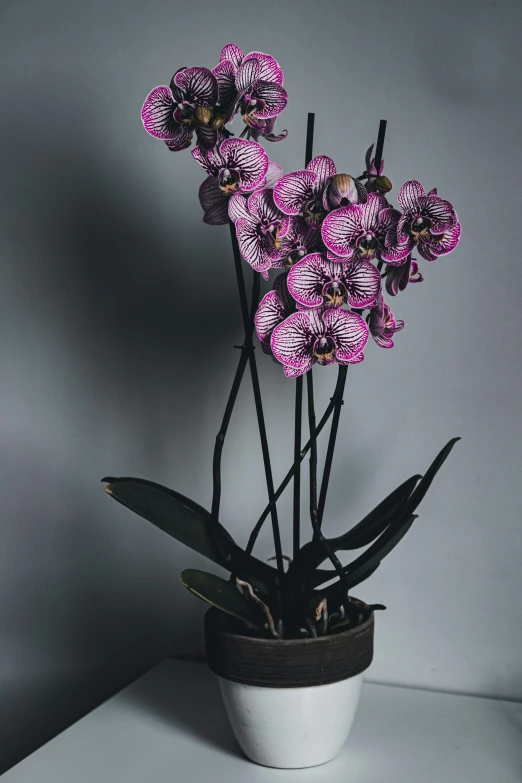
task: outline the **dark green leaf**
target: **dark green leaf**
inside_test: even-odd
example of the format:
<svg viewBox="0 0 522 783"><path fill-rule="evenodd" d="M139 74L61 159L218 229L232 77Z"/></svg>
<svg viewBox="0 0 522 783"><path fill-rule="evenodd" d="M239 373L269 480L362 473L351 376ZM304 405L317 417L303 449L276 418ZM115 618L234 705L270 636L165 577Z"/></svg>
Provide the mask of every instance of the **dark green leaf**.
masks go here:
<svg viewBox="0 0 522 783"><path fill-rule="evenodd" d="M225 580L213 574L194 569L185 569L181 575L181 582L189 591L208 603L246 623L250 628L259 629L249 610L246 600L240 593L234 583Z"/></svg>
<svg viewBox="0 0 522 783"><path fill-rule="evenodd" d="M272 567L245 553L233 540L225 529L219 524L212 530L213 523L209 513L204 508L177 492L145 480L125 477L112 480L105 490L109 495L177 540L225 568L232 570L267 595L271 593L277 583L277 571Z"/></svg>
<svg viewBox="0 0 522 783"><path fill-rule="evenodd" d="M362 520L354 527L344 535L329 540L328 542L334 550L352 550L369 545L377 536L381 534L400 511L403 505L415 488L422 475L416 475L408 479L391 493Z"/></svg>
<svg viewBox="0 0 522 783"><path fill-rule="evenodd" d="M389 554L404 536L411 526L418 515L411 515L404 520L401 520L387 528L387 530L362 554L349 565L344 568L349 590L369 577L376 569L387 554ZM326 589L334 595L340 585L338 581Z"/></svg>
<svg viewBox="0 0 522 783"><path fill-rule="evenodd" d="M431 465L406 503L402 513L406 515L414 512L424 497L438 471L441 467L452 450L454 446L460 439L460 437L455 437L449 441L443 449L439 453Z"/></svg>

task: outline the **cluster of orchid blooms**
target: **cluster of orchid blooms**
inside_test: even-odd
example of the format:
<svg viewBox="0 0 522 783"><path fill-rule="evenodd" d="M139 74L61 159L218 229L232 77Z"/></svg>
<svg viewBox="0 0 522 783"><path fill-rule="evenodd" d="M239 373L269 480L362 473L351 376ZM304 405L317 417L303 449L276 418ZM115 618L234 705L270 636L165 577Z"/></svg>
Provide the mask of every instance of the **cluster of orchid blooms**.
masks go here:
<svg viewBox="0 0 522 783"><path fill-rule="evenodd" d="M147 97L141 113L145 129L175 152L191 145L195 133L197 143L191 154L208 174L198 191L206 223L217 225L234 222L241 256L267 280L269 268L282 270L260 303L255 318L255 326L264 351L282 363L287 377L298 377L316 365L360 363L370 333L379 347L392 348L394 335L405 323L396 319L383 297L382 282L389 297L424 279L412 254L415 250L428 262L452 251L459 242L461 228L453 206L433 189L427 193L420 183L411 179L399 189L396 208L387 199L392 184L383 173L384 161L376 167L371 148L367 151L365 173L358 177L338 172L334 161L323 154L312 159L307 168L284 175L280 165L270 161L258 138L273 142L286 138L287 131L275 135L275 120L287 104L287 94L283 86L283 72L274 57L257 51L246 55L234 43L223 47L216 68L180 68L167 86L156 87ZM245 127L237 138L226 126L240 113Z"/></svg>

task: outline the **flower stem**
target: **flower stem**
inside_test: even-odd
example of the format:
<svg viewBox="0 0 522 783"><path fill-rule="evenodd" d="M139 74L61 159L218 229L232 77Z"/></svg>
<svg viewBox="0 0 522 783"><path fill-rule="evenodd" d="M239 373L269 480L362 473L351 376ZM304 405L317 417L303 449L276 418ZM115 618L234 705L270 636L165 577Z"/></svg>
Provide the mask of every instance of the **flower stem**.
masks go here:
<svg viewBox="0 0 522 783"><path fill-rule="evenodd" d="M211 512L213 522L218 522L221 496L221 459L226 435L248 359L248 350L245 343L241 347L241 353L234 379L223 417L221 427L216 437L213 459L213 492ZM259 302L260 278L258 274L254 274L252 288L249 330L252 336L254 327L254 316Z"/></svg>
<svg viewBox="0 0 522 783"><path fill-rule="evenodd" d="M256 540L266 518L271 511L272 505L276 503L292 479L304 459L310 450L312 441L310 439L304 446L299 455L286 475L283 481L275 492L273 500L266 506L250 536L246 550L249 555L252 551ZM338 398L342 398L346 377L347 365L339 365L338 379L334 393L319 423L315 429L313 434L316 439L328 421L334 410L335 404Z"/></svg>
<svg viewBox="0 0 522 783"><path fill-rule="evenodd" d="M318 515L319 527L321 526L323 517L332 465L341 410L343 402L342 398L344 389L344 384L343 389L336 403L333 415L322 480L318 508ZM387 121L380 119L375 159L374 165L378 173L381 164ZM379 261L378 266L379 272L382 267L382 261Z"/></svg>
<svg viewBox="0 0 522 783"><path fill-rule="evenodd" d="M293 518L293 556L295 558L300 548L300 499L301 485L300 462L294 476ZM299 376L296 380L295 397L295 419L294 442L294 462L298 461L301 448L302 403L303 389L303 377Z"/></svg>
<svg viewBox="0 0 522 783"><path fill-rule="evenodd" d="M347 374L345 374L340 394L335 404L334 409L329 439L323 472L318 508L318 517L319 529L322 523L333 459L340 416L343 403L343 395Z"/></svg>
<svg viewBox="0 0 522 783"><path fill-rule="evenodd" d="M316 432L314 400L313 378L312 369L307 372L307 384L308 414L311 446L310 453L310 515L315 538L323 547L327 555L337 572L342 584L346 584L346 576L341 563L321 532L318 514L317 503L317 441ZM343 377L346 379L346 372Z"/></svg>
<svg viewBox="0 0 522 783"><path fill-rule="evenodd" d="M294 476L293 517L293 556L295 558L300 548L300 504L301 482L300 463ZM295 399L295 418L294 441L294 463L299 460L299 456L301 449L302 406L303 384L303 379L300 375L296 380ZM307 119L307 128L305 152L305 169L312 159L313 151L313 144L315 113L309 112Z"/></svg>
<svg viewBox="0 0 522 783"><path fill-rule="evenodd" d="M230 220L229 222L234 258L245 336L245 351L248 355L251 374L258 425L261 442L262 451L272 524L277 567L281 586L285 583L285 578L280 534L270 459L262 401L249 316L247 299L241 258L234 224Z"/></svg>

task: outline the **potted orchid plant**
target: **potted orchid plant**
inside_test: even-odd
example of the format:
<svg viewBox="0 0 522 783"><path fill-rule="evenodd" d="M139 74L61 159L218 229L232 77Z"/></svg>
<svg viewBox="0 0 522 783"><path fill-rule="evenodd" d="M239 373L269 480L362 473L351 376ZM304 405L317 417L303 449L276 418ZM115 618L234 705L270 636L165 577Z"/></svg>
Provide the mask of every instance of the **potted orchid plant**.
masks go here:
<svg viewBox="0 0 522 783"><path fill-rule="evenodd" d="M233 43L223 47L216 68L180 68L168 85L154 88L141 109L145 130L175 152L192 146L192 156L208 173L198 192L207 225L229 225L244 332L238 365L214 448L212 505L210 512L177 491L140 478L105 478L107 494L228 572L229 578L189 568L180 575L183 586L211 605L205 620L207 659L218 678L233 730L245 754L258 763L275 767L305 767L323 763L336 756L347 738L356 711L362 678L373 657L374 612L382 605L370 605L352 595L352 590L372 575L413 524L419 505L458 438L445 445L425 473L409 477L358 523L339 536L329 537L322 525L348 368L361 362L370 343L389 350L404 323L395 317L388 303L408 286L423 280L414 252L428 263L452 251L459 241L461 227L451 203L414 180L406 182L391 199L392 184L384 172L383 150L386 122L381 120L374 154L370 146L362 175L345 174L328 155L312 156L314 115L309 113L304 168L287 174L269 158L260 141L277 142L287 138L287 131L275 132L276 119L288 103L281 68L272 56L257 51L246 55ZM268 498L244 548L235 542L220 519L222 451L238 392L248 364L252 381ZM274 484L255 352L254 331L263 350L295 385L294 461L278 488ZM293 481L293 558L283 556L277 501ZM314 372L336 364L337 378L330 402L318 422L314 402ZM271 520L276 566L253 556L254 544L268 516ZM301 507L301 464L309 454L309 536L302 542ZM317 439L331 421L322 478L317 477ZM244 277L245 262L252 270L252 292L249 302ZM304 378L309 434L302 434ZM261 283L276 269L270 290L261 298ZM238 114L244 125L238 136L228 128ZM340 553L362 550L349 564L341 562Z"/></svg>

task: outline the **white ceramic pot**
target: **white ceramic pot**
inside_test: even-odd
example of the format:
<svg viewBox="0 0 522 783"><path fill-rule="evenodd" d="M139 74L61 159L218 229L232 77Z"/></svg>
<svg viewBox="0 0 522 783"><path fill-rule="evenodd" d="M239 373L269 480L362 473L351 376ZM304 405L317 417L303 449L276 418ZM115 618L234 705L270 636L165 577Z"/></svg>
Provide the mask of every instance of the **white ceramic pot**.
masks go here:
<svg viewBox="0 0 522 783"><path fill-rule="evenodd" d="M362 673L345 680L311 687L277 688L253 686L231 681L217 676L230 723L237 741L245 755L257 764L278 768L304 768L323 764L336 757L346 742L354 720L359 701L363 677Z"/></svg>
<svg viewBox="0 0 522 783"><path fill-rule="evenodd" d="M218 678L228 717L239 745L248 758L261 765L278 768L304 768L326 763L337 755L348 738L359 702L363 673L371 663L373 655L374 621L373 613L369 613L359 624L336 634L304 639L273 639L244 634L240 627L216 609L210 609L205 616L205 635L208 664Z"/></svg>

